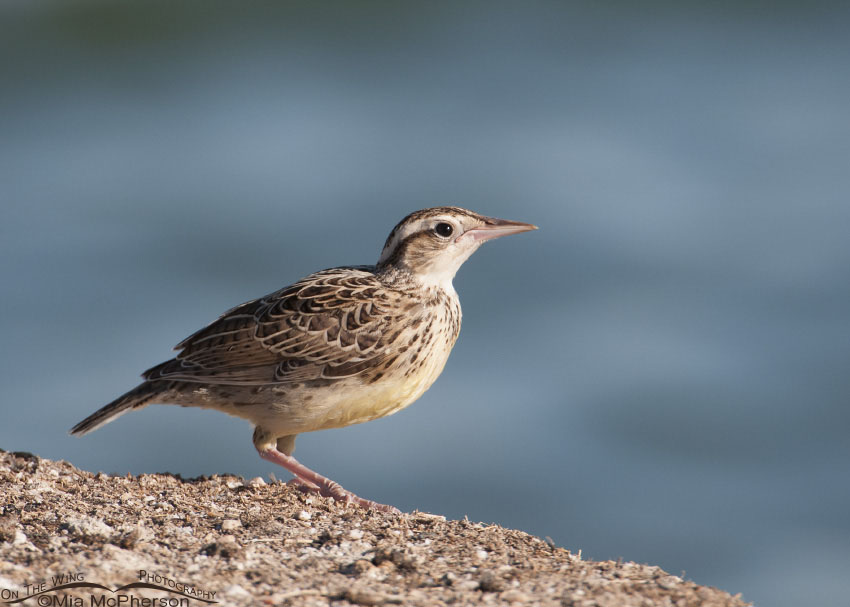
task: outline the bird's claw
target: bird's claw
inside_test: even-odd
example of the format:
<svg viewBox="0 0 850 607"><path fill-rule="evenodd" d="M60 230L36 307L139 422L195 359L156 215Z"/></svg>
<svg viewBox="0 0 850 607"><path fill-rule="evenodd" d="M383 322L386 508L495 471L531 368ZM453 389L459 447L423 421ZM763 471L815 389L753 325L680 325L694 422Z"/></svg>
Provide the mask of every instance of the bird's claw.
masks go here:
<svg viewBox="0 0 850 607"><path fill-rule="evenodd" d="M396 514L401 514L400 510L393 506L380 503L362 498L342 488L339 484L332 481L326 485L320 486L299 477L295 477L286 483L287 485L297 489L305 493L317 493L323 497L328 497L344 504L352 504L367 509Z"/></svg>

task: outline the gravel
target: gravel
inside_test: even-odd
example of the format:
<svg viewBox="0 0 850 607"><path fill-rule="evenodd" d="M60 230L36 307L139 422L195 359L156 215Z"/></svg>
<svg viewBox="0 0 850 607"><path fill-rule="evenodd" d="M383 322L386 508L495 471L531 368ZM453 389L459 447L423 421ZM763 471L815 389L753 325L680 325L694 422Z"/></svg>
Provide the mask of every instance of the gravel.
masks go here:
<svg viewBox="0 0 850 607"><path fill-rule="evenodd" d="M91 605L122 594L152 601L147 605L206 605L200 599L226 605L529 605L579 607L683 606L728 607L747 605L740 597L679 578L656 567L628 562L595 562L517 530L418 512L397 515L363 510L304 493L284 484L227 475L186 479L168 474L117 476L82 471L66 462L41 459L31 454L0 452L0 600L30 596L22 605ZM51 591L52 586L69 581L100 585ZM119 587L141 581L167 587L163 590Z"/></svg>

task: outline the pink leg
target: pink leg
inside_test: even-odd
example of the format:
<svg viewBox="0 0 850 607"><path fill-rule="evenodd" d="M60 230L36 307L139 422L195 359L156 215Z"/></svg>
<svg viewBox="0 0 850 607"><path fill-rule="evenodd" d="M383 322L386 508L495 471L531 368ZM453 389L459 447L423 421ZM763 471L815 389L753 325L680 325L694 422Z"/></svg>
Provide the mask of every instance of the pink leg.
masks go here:
<svg viewBox="0 0 850 607"><path fill-rule="evenodd" d="M385 512L400 513L395 507L379 503L361 498L345 490L337 483L311 470L299 462L293 457L285 454L272 446L268 449L259 451L261 458L279 465L288 470L304 483L309 490L311 485L317 488L322 497L332 497L336 500L345 503L352 503L367 509L373 509Z"/></svg>

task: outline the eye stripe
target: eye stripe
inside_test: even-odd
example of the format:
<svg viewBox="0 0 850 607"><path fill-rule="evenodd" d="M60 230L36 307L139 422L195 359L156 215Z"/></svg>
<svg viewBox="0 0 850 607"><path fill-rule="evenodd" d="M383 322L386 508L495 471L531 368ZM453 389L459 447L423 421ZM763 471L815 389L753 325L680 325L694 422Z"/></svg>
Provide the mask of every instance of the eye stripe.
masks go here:
<svg viewBox="0 0 850 607"><path fill-rule="evenodd" d="M398 252L402 250L404 241L411 236L418 233L427 232L433 238L435 223L453 223L466 217L480 219L481 216L471 211L457 207L445 206L425 209L411 213L396 225L390 233L385 243L378 261L378 265L386 264L391 258L398 259Z"/></svg>
<svg viewBox="0 0 850 607"><path fill-rule="evenodd" d="M403 257L414 242L422 240L429 240L433 237L430 229L417 231L406 236L395 244L392 249L385 250L381 258L383 263L395 263Z"/></svg>

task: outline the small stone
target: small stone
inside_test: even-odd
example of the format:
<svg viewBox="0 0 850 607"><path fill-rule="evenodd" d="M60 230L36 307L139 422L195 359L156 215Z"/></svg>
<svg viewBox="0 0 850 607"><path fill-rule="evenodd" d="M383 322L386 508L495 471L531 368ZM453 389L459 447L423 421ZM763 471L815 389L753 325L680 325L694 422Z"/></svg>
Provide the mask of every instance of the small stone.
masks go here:
<svg viewBox="0 0 850 607"><path fill-rule="evenodd" d="M242 525L240 521L235 519L226 519L221 524L221 531L233 531L241 527Z"/></svg>
<svg viewBox="0 0 850 607"><path fill-rule="evenodd" d="M224 592L225 595L234 598L246 598L252 596L250 592L249 592L241 586L235 584L228 587Z"/></svg>
<svg viewBox="0 0 850 607"><path fill-rule="evenodd" d="M141 542L150 538L152 533L140 524L126 526L120 529L118 534L112 538L111 542L124 549L131 549L135 547Z"/></svg>
<svg viewBox="0 0 850 607"><path fill-rule="evenodd" d="M510 603L521 602L529 602L533 600L531 596L516 589L511 589L505 591L501 593L499 597L501 601Z"/></svg>
<svg viewBox="0 0 850 607"><path fill-rule="evenodd" d="M387 564L400 568L412 570L416 568L417 564L412 555L407 554L404 550L390 546L382 546L375 551L375 555L372 560L375 565L382 566L388 566Z"/></svg>
<svg viewBox="0 0 850 607"><path fill-rule="evenodd" d="M424 512L418 512L418 511L413 514L416 521L423 522L446 522L446 517L442 515L438 515Z"/></svg>
<svg viewBox="0 0 850 607"><path fill-rule="evenodd" d="M356 604L368 606L383 604L387 599L386 595L366 588L351 588L345 591L344 597L349 601Z"/></svg>
<svg viewBox="0 0 850 607"><path fill-rule="evenodd" d="M453 588L461 592L471 592L479 589L479 582L475 580L463 580L454 583Z"/></svg>
<svg viewBox="0 0 850 607"><path fill-rule="evenodd" d="M346 568L345 572L360 576L369 572L375 569L375 567L369 560L363 559L359 559Z"/></svg>
<svg viewBox="0 0 850 607"><path fill-rule="evenodd" d="M257 487L261 487L266 485L266 483L262 477L256 477L247 482L248 486L256 488Z"/></svg>
<svg viewBox="0 0 850 607"><path fill-rule="evenodd" d="M312 516L310 512L303 510L296 515L297 519L303 521L307 521L311 520Z"/></svg>
<svg viewBox="0 0 850 607"><path fill-rule="evenodd" d="M114 529L99 519L83 515L70 517L61 524L61 527L67 529L70 536L79 540L87 542L94 540L103 540L109 538L115 531Z"/></svg>
<svg viewBox="0 0 850 607"><path fill-rule="evenodd" d="M348 535L351 540L359 540L363 538L364 534L364 532L360 529L353 529L351 530L350 530Z"/></svg>
<svg viewBox="0 0 850 607"><path fill-rule="evenodd" d="M486 592L500 592L505 590L506 585L504 580L492 572L488 571L482 574L479 581L479 589Z"/></svg>
<svg viewBox="0 0 850 607"><path fill-rule="evenodd" d="M666 590L671 590L675 588L682 582L681 578L671 575L670 575L659 578L657 581L658 585L662 588Z"/></svg>
<svg viewBox="0 0 850 607"><path fill-rule="evenodd" d="M241 548L235 537L231 535L225 535L216 541L204 547L201 552L209 556L219 556L228 559L238 556L241 551Z"/></svg>
<svg viewBox="0 0 850 607"><path fill-rule="evenodd" d="M16 534L18 522L17 518L12 516L4 516L0 518L0 542L6 541L10 542L14 540Z"/></svg>
<svg viewBox="0 0 850 607"><path fill-rule="evenodd" d="M28 538L24 532L20 530L15 530L12 544L17 546L29 544L30 543Z"/></svg>

